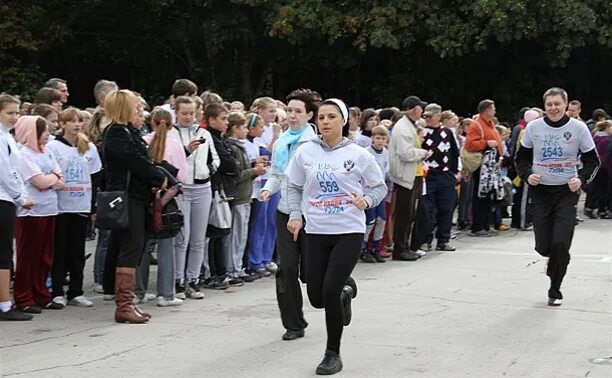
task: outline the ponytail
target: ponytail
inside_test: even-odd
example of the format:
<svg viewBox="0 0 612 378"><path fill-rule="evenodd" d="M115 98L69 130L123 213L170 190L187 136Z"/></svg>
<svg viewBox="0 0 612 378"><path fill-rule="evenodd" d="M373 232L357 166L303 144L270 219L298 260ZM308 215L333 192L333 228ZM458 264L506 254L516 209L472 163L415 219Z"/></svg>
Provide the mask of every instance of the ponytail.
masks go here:
<svg viewBox="0 0 612 378"><path fill-rule="evenodd" d="M87 137L84 133L79 133L77 136L76 142L76 146L78 151L80 155L84 155L89 149L89 141Z"/></svg>
<svg viewBox="0 0 612 378"><path fill-rule="evenodd" d="M166 146L166 140L169 130L173 127L171 115L168 111L159 109L153 112L151 116L151 121L153 125L155 133L150 145L150 149L153 161L158 164L163 163Z"/></svg>
<svg viewBox="0 0 612 378"><path fill-rule="evenodd" d="M151 142L151 149L152 159L155 163L160 164L164 159L164 155L166 146L166 142L167 134L171 125L167 125L166 120L161 120L158 125L153 138Z"/></svg>

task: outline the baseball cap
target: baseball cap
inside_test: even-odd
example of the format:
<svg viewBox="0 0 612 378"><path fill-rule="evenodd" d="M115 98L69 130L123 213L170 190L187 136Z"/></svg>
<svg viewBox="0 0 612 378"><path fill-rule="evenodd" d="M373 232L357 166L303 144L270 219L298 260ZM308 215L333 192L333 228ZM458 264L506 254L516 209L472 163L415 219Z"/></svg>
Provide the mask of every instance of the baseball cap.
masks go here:
<svg viewBox="0 0 612 378"><path fill-rule="evenodd" d="M427 104L427 103L421 100L419 97L415 96L409 96L404 99L404 100L401 105L401 109L404 110L410 110L416 107L417 106L421 106L423 109Z"/></svg>

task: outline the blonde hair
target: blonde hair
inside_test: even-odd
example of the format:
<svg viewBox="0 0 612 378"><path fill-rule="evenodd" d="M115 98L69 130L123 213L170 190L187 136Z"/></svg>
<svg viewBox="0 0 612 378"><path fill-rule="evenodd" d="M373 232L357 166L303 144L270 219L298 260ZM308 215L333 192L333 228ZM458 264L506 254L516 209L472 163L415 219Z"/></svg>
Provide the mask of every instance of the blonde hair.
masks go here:
<svg viewBox="0 0 612 378"><path fill-rule="evenodd" d="M61 125L75 120L80 121L84 120L83 119L81 114L81 110L73 107L70 107L59 113L58 120ZM78 133L76 140L76 146L78 151L80 155L84 155L88 151L89 147L89 140L84 133ZM64 135L63 128L60 132L60 136Z"/></svg>
<svg viewBox="0 0 612 378"><path fill-rule="evenodd" d="M136 108L140 100L132 91L123 89L121 90L113 90L107 94L104 101L105 107L106 117L116 123L126 125L131 124L134 118Z"/></svg>
<svg viewBox="0 0 612 378"><path fill-rule="evenodd" d="M447 120L454 118L458 118L456 114L452 111L450 110L446 110L442 112L440 116L440 121L443 123Z"/></svg>
<svg viewBox="0 0 612 378"><path fill-rule="evenodd" d="M386 119L381 121L380 122L378 126L382 126L386 128L387 130L391 128L393 126L393 122L390 120Z"/></svg>
<svg viewBox="0 0 612 378"><path fill-rule="evenodd" d="M251 111L258 112L266 108L267 107L272 106L276 108L277 104L276 100L270 97L261 97L254 100L251 106Z"/></svg>
<svg viewBox="0 0 612 378"><path fill-rule="evenodd" d="M385 126L379 125L377 126L375 126L371 131L371 133L372 137L378 135L387 137L389 134L388 130Z"/></svg>
<svg viewBox="0 0 612 378"><path fill-rule="evenodd" d="M173 127L171 114L168 111L161 109L154 111L151 115L151 122L155 132L154 136L150 144L152 159L155 163L160 164L164 159L166 144L167 134Z"/></svg>

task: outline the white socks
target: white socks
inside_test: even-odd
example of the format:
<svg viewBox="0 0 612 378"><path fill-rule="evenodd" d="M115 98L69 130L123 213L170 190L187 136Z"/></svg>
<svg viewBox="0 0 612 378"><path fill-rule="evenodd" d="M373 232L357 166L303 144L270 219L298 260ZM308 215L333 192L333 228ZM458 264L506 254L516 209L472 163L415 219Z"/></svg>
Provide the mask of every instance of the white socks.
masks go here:
<svg viewBox="0 0 612 378"><path fill-rule="evenodd" d="M7 312L11 309L12 305L12 303L9 299L9 301L4 301L0 302L0 311L3 312Z"/></svg>

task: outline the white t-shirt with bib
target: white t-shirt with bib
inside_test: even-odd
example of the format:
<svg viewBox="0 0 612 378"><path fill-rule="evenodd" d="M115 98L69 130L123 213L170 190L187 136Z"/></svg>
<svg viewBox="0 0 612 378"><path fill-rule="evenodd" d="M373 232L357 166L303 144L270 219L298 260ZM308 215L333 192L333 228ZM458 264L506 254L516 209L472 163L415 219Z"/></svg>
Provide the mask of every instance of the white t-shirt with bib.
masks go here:
<svg viewBox="0 0 612 378"><path fill-rule="evenodd" d="M596 147L588 127L581 121L571 118L564 126L554 127L547 124L543 117L528 123L521 144L525 147L533 149L533 158L532 173L542 175L541 185L566 185L571 178L578 177L577 167L579 152L588 152Z"/></svg>
<svg viewBox="0 0 612 378"><path fill-rule="evenodd" d="M21 151L20 174L24 181L27 191L34 202L34 206L30 210L20 207L17 212L17 216L21 217L28 216L40 217L47 216L54 216L58 214L58 200L57 191L52 189L40 190L31 183L31 178L41 174L45 175L62 172L54 157L53 153L47 148L42 152L35 151L26 146L22 146Z"/></svg>
<svg viewBox="0 0 612 378"><path fill-rule="evenodd" d="M91 175L98 172L102 169L102 165L100 157L96 148L92 143L88 144L88 150L82 155L78 152L77 148L67 145L57 139L47 144L47 148L51 150L65 177L65 188L58 192L58 209L59 213L88 213L91 211L92 189Z"/></svg>
<svg viewBox="0 0 612 378"><path fill-rule="evenodd" d="M286 168L285 173L291 183L303 187L302 208L305 212L306 224L305 231L310 234L335 234L364 233L366 229L365 220L365 212L354 206L352 193L363 196L364 188L373 187L384 181L384 177L373 156L363 148L352 143L331 151L326 150L317 142L308 142L300 146Z"/></svg>

